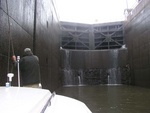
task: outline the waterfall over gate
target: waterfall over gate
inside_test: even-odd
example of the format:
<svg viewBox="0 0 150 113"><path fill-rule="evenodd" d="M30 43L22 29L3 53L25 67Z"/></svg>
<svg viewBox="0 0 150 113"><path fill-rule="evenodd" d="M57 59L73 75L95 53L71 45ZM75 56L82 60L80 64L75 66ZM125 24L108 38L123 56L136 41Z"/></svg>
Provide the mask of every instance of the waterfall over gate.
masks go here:
<svg viewBox="0 0 150 113"><path fill-rule="evenodd" d="M121 84L121 77L120 68L111 68L113 69L108 69L108 74L109 72L108 77L108 84Z"/></svg>
<svg viewBox="0 0 150 113"><path fill-rule="evenodd" d="M82 85L83 83L83 70L81 69L75 70L71 68L71 60L70 62L71 58L71 55L69 51L70 50L65 50L64 64L63 75L63 85Z"/></svg>
<svg viewBox="0 0 150 113"><path fill-rule="evenodd" d="M119 56L118 57L119 53L119 50L117 49L113 50L111 50L110 53L111 65L112 63L112 68L108 69L107 74L108 72L108 84L121 84L121 77L120 68L118 64L119 60L118 62L119 58L118 60Z"/></svg>
<svg viewBox="0 0 150 113"><path fill-rule="evenodd" d="M98 51L94 51L86 50L88 51L76 50L61 50L61 60L62 64L61 66L63 81L63 85L90 85L109 84L122 84L126 75L125 71L124 73L123 70L127 63L126 59L127 51L126 49L115 49L113 50Z"/></svg>
<svg viewBox="0 0 150 113"><path fill-rule="evenodd" d="M74 81L73 74L73 73L70 67L70 63L69 50L65 50L64 64L64 71L63 69L64 75L63 73L64 77L64 79L63 77L64 81L63 84L66 85L73 85L74 83L73 79Z"/></svg>

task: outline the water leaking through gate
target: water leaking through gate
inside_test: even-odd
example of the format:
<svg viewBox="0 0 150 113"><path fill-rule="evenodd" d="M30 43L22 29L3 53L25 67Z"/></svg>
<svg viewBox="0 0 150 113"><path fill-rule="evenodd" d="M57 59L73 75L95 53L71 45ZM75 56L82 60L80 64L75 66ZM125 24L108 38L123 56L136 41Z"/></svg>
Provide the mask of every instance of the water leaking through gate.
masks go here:
<svg viewBox="0 0 150 113"><path fill-rule="evenodd" d="M123 67L127 64L126 59L126 49L114 49L116 50L99 51L80 51L66 50L61 50L63 51L62 54L63 57L61 59L63 62L62 71L63 81L63 85L89 85L108 84L121 84L122 82L122 76L125 76L123 72L121 71L123 70L122 67ZM80 60L81 57L84 57L81 59L86 59L84 60ZM82 56L81 53L81 52L82 52Z"/></svg>

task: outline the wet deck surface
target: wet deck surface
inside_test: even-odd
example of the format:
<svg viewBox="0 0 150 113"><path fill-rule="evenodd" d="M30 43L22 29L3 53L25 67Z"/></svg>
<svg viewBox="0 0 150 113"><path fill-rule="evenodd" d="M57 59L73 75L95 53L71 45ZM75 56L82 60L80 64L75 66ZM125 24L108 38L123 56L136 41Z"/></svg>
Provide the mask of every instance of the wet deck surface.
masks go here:
<svg viewBox="0 0 150 113"><path fill-rule="evenodd" d="M92 112L93 113L150 113L150 89L146 88L139 87L133 86L126 86L122 85L114 86L101 85L99 86L77 86L67 87L63 87L57 90L56 93L62 95L71 97L79 100L85 103Z"/></svg>

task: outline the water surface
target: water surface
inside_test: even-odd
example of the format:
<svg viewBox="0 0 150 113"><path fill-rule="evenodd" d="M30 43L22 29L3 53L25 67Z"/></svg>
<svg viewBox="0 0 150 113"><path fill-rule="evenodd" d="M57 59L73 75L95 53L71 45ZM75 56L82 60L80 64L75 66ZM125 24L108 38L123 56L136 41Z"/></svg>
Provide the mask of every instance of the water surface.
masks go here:
<svg viewBox="0 0 150 113"><path fill-rule="evenodd" d="M146 88L139 87L133 86L115 85L100 85L98 86L77 86L63 87L57 90L56 93L62 95L68 96L79 100L85 103L92 112L93 113L150 113L150 89Z"/></svg>

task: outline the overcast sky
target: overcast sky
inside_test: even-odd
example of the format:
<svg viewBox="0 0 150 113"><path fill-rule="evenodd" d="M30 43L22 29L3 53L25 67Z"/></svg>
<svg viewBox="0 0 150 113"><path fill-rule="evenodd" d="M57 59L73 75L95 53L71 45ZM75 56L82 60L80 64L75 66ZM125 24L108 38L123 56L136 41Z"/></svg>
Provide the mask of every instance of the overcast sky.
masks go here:
<svg viewBox="0 0 150 113"><path fill-rule="evenodd" d="M57 10L59 15L60 21L76 22L81 23L91 23L89 24L98 23L111 22L116 21L120 21L125 19L124 13L124 9L128 8L132 8L136 3L137 0L55 0L57 6Z"/></svg>

